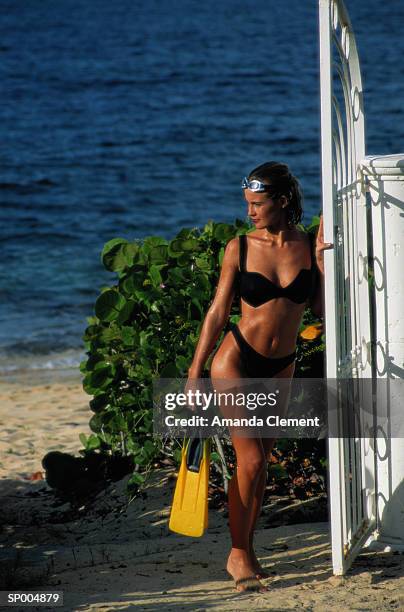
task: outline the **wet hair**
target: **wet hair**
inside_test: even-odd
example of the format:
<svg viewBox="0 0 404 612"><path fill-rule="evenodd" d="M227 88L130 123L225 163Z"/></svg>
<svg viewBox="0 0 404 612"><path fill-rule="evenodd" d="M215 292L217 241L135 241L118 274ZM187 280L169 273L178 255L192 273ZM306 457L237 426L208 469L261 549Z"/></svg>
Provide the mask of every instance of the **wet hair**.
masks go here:
<svg viewBox="0 0 404 612"><path fill-rule="evenodd" d="M291 225L300 223L303 215L302 203L303 199L302 191L299 183L296 177L292 175L287 164L274 161L270 161L260 165L251 171L248 177L249 180L253 179L257 179L263 182L268 182L272 188L268 190L272 197L278 199L283 195L288 199L289 203L285 209L287 217L287 223Z"/></svg>

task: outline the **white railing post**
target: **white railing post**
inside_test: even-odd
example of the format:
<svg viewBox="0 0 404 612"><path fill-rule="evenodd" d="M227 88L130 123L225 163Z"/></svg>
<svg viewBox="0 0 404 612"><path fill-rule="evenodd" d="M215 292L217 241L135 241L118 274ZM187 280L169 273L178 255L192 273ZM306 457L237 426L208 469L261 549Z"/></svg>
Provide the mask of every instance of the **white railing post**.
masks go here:
<svg viewBox="0 0 404 612"><path fill-rule="evenodd" d="M330 12L331 8L329 0L319 0L320 67L321 79L321 96L320 100L321 118L322 203L325 242L335 242L334 229L334 202L335 198L334 177L337 173L334 167L334 162L339 164L338 176L341 176L342 159L339 155L337 161L333 159L332 100L332 74L331 17ZM335 308L337 302L335 292L336 285L335 266L333 262L334 253L325 251L325 296L335 295L335 299L327 300L325 312L325 325L327 344L336 346L338 336L336 327L337 315ZM342 496L330 496L330 510L331 536L333 544L333 563L338 573L343 573L343 548L344 544ZM345 486L342 458L343 454L341 449L343 442L340 438L333 438L328 441L329 479L340 492ZM327 379L337 379L337 351L326 351L326 373ZM340 132L343 125L340 123ZM336 419L339 415L333 415Z"/></svg>
<svg viewBox="0 0 404 612"><path fill-rule="evenodd" d="M328 413L333 436L329 438L329 483L333 568L335 574L345 573L356 554L364 545L404 550L404 447L402 432L393 430L401 422L402 386L394 384L404 377L404 154L365 158L364 111L359 60L353 31L343 0L319 0L321 115L322 194L325 242L334 242L334 251L325 251L326 337L326 355L329 392L335 378L338 399L336 414ZM344 379L350 379L354 397L344 398L339 390Z"/></svg>
<svg viewBox="0 0 404 612"><path fill-rule="evenodd" d="M398 425L390 417L401 418L403 399L399 394L403 387L396 379L404 379L404 278L403 271L404 241L404 154L380 156L368 156L362 162L362 170L369 186L372 216L373 244L374 298L375 360L374 367L377 386L377 412L379 429L376 442L377 530L369 540L367 545L404 551L404 441L397 431L392 430Z"/></svg>
<svg viewBox="0 0 404 612"><path fill-rule="evenodd" d="M356 399L360 402L366 387L366 377L371 378L370 350L371 346L371 311L367 271L369 218L367 211L365 190L359 165L365 154L364 116L361 75L355 39L347 11L342 0L319 0L322 172L322 196L324 223L324 241L334 243L334 249L325 253L325 291L326 373L330 388L332 380L341 381L351 379L354 398L348 398L340 392L336 415L330 412L329 419L333 421L332 432L334 436L328 440L330 510L333 562L334 574L344 574L375 523L374 508L374 440L365 437L360 417L358 423L345 417L351 413L356 414Z"/></svg>

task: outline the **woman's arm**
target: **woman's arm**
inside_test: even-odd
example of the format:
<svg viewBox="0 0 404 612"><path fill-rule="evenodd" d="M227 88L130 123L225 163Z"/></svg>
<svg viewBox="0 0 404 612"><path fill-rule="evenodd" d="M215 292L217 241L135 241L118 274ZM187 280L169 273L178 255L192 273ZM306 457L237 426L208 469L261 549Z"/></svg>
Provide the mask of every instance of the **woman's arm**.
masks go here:
<svg viewBox="0 0 404 612"><path fill-rule="evenodd" d="M193 360L188 372L189 376L193 378L200 378L205 364L229 316L235 293L235 281L238 270L238 259L239 255L238 236L228 242L225 249L220 275L213 300L207 312L202 326L198 343L196 347Z"/></svg>
<svg viewBox="0 0 404 612"><path fill-rule="evenodd" d="M324 250L326 249L333 248L333 243L324 243L323 218L320 214L320 221L316 241L315 253L319 280L317 286L315 294L310 301L310 308L316 316L323 318L324 314L324 295L325 291L324 286Z"/></svg>

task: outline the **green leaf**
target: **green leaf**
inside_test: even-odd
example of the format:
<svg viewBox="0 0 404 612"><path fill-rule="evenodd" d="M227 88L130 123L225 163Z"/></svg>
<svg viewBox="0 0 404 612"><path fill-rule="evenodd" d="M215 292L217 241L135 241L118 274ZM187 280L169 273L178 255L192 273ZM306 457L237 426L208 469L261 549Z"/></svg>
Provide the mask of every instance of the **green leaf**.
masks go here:
<svg viewBox="0 0 404 612"><path fill-rule="evenodd" d="M104 361L104 357L103 353L98 352L94 352L88 359L86 363L85 373L86 372L90 372L94 370L97 364L105 362Z"/></svg>
<svg viewBox="0 0 404 612"><path fill-rule="evenodd" d="M166 246L168 245L168 241L165 239L161 237L157 236L149 236L144 239L143 244L143 251L149 254L154 251L157 247Z"/></svg>
<svg viewBox="0 0 404 612"><path fill-rule="evenodd" d="M167 265L168 249L168 243L163 245L157 245L152 248L149 253L149 260L151 264L159 265L160 264Z"/></svg>
<svg viewBox="0 0 404 612"><path fill-rule="evenodd" d="M102 364L93 371L88 373L84 379L83 384L86 387L90 389L104 389L112 382L114 378L114 374L112 366L106 364Z"/></svg>
<svg viewBox="0 0 404 612"><path fill-rule="evenodd" d="M192 265L192 259L189 253L185 252L180 254L177 258L177 265L180 266L186 266L188 267Z"/></svg>
<svg viewBox="0 0 404 612"><path fill-rule="evenodd" d="M182 228L178 233L175 238L181 240L181 239L184 240L188 239L192 237L194 233L194 230L192 229L186 228Z"/></svg>
<svg viewBox="0 0 404 612"><path fill-rule="evenodd" d="M158 286L162 283L162 278L160 272L160 267L156 265L152 265L149 270L148 274L152 281L153 285L157 287Z"/></svg>
<svg viewBox="0 0 404 612"><path fill-rule="evenodd" d="M94 450L100 447L101 443L101 441L97 435L93 434L91 434L88 439L87 442L86 446L86 450Z"/></svg>
<svg viewBox="0 0 404 612"><path fill-rule="evenodd" d="M120 280L119 286L119 290L129 296L132 296L136 290L143 288L143 283L146 273L147 272L143 271L131 272L127 273L125 277Z"/></svg>
<svg viewBox="0 0 404 612"><path fill-rule="evenodd" d="M208 272L212 269L214 262L213 263L213 258L208 256L209 255L203 255L203 256L195 258L195 263L198 268L204 271Z"/></svg>
<svg viewBox="0 0 404 612"><path fill-rule="evenodd" d="M127 482L127 486L130 485L140 485L144 483L145 481L145 476L138 472L134 472Z"/></svg>
<svg viewBox="0 0 404 612"><path fill-rule="evenodd" d="M82 373L86 372L87 359L86 359L82 361L81 361L79 365L79 369Z"/></svg>
<svg viewBox="0 0 404 612"><path fill-rule="evenodd" d="M102 263L107 270L114 271L121 271L127 267L133 265L139 252L139 245L135 243L130 243L125 239L117 238L108 242L104 247L101 256Z"/></svg>
<svg viewBox="0 0 404 612"><path fill-rule="evenodd" d="M133 300L127 300L119 312L118 316L116 317L116 321L118 324L122 324L126 322L131 316L136 304L137 303Z"/></svg>
<svg viewBox="0 0 404 612"><path fill-rule="evenodd" d="M220 223L215 226L213 233L214 238L218 241L221 242L227 241L231 239L232 238L234 234L234 230L231 225L226 224L222 223Z"/></svg>
<svg viewBox="0 0 404 612"><path fill-rule="evenodd" d="M201 247L198 240L195 238L190 237L185 239L181 238L177 238L172 240L169 244L168 248L168 252L169 256L174 257L179 257L185 253L191 251L193 252L200 251Z"/></svg>
<svg viewBox="0 0 404 612"><path fill-rule="evenodd" d="M125 346L133 346L137 343L138 335L137 331L131 327L129 326L123 326L121 329L121 337L123 342Z"/></svg>
<svg viewBox="0 0 404 612"><path fill-rule="evenodd" d="M129 243L125 238L114 238L106 243L101 253L101 261L105 268L113 272L120 270L124 268L126 264L126 259L124 253L123 247Z"/></svg>
<svg viewBox="0 0 404 612"><path fill-rule="evenodd" d="M178 267L173 267L175 268L171 268L168 272L168 279L170 283L171 284L181 286L186 282L186 272L182 269Z"/></svg>
<svg viewBox="0 0 404 612"><path fill-rule="evenodd" d="M136 394L130 393L124 393L121 397L118 403L122 406L135 406L138 398Z"/></svg>
<svg viewBox="0 0 404 612"><path fill-rule="evenodd" d="M114 290L107 290L100 295L95 304L95 311L98 318L102 321L112 321L118 318L120 313L126 305L126 298Z"/></svg>
<svg viewBox="0 0 404 612"><path fill-rule="evenodd" d="M87 442L87 438L85 434L84 433L80 433L79 436L79 438L83 446L86 447Z"/></svg>
<svg viewBox="0 0 404 612"><path fill-rule="evenodd" d="M204 309L203 309L201 304L197 298L195 297L194 296L191 300L192 304L194 304L197 308L198 309L202 319L203 316L204 314Z"/></svg>
<svg viewBox="0 0 404 612"><path fill-rule="evenodd" d="M95 433L101 433L102 419L101 415L97 414L96 414L90 419L89 424L89 426L91 430Z"/></svg>
<svg viewBox="0 0 404 612"><path fill-rule="evenodd" d="M178 371L187 371L189 367L191 362L191 358L190 357L186 357L182 355L178 355L176 359L176 363L175 364Z"/></svg>
<svg viewBox="0 0 404 612"><path fill-rule="evenodd" d="M94 399L89 402L90 408L95 413L100 411L107 407L109 403L109 396L106 394L101 394L97 396Z"/></svg>

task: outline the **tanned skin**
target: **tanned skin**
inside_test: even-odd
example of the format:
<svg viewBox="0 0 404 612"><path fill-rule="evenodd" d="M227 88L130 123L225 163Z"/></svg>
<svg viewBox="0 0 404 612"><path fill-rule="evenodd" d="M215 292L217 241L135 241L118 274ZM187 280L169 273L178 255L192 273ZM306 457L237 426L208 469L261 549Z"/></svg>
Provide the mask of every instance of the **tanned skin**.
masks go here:
<svg viewBox="0 0 404 612"><path fill-rule="evenodd" d="M229 522L232 545L228 558L226 569L235 580L248 576L264 578L269 576L261 566L255 554L253 544L254 531L261 509L266 484L267 464L276 438L255 438L239 437L229 428L238 465L229 484L228 498ZM311 268L310 242L306 234L295 227L288 225L286 209L290 201L284 196L274 200L266 192L258 193L245 189L244 193L248 214L256 227L247 237L246 270L261 273L280 287L284 287L291 283L302 268ZM295 351L298 332L305 308L309 305L316 316L322 316L324 285L324 250L334 246L323 241L323 219L321 215L315 248L315 256L319 274L319 281L315 295L309 303L297 304L284 297L276 298L255 308L241 300L241 318L239 322L240 331L251 346L265 357L279 358ZM214 297L205 317L192 363L189 369L186 390L192 387L192 379L201 377L205 365L228 319L235 293L239 259L239 241L237 237L230 240L226 246L219 279ZM211 363L210 372L213 388L219 379L234 379L246 377L241 361L240 349L233 335L230 331L225 336ZM295 362L276 374L278 378L292 378L295 370ZM259 582L259 591L264 591L268 588ZM243 585L238 585L237 590L244 590Z"/></svg>

